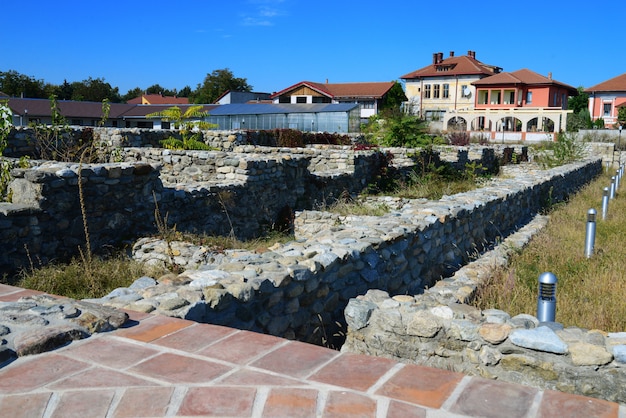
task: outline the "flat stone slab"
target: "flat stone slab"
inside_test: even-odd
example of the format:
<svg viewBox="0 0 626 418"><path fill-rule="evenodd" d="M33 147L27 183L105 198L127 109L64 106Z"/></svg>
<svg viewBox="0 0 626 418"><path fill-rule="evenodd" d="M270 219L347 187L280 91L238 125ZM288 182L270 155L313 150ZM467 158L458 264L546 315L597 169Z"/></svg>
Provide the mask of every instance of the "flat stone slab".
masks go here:
<svg viewBox="0 0 626 418"><path fill-rule="evenodd" d="M512 343L518 346L535 350L559 354L566 354L568 351L568 347L557 335L552 329L546 326L540 326L540 327L533 329L516 330L511 333L509 338Z"/></svg>

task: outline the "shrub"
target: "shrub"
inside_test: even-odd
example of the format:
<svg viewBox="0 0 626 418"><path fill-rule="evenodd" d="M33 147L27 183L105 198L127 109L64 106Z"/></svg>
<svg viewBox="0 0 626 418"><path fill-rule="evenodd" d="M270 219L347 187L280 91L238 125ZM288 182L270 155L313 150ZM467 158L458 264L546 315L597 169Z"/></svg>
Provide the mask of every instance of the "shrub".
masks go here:
<svg viewBox="0 0 626 418"><path fill-rule="evenodd" d="M449 144L455 146L465 146L469 145L470 141L470 138L468 132L455 131L448 134L447 137Z"/></svg>

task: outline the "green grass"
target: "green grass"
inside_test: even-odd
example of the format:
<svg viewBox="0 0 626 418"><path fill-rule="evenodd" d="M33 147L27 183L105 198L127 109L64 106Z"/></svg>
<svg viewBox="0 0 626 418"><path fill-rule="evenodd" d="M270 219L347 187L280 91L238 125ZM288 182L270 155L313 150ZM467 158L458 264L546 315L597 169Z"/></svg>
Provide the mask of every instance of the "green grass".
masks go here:
<svg viewBox="0 0 626 418"><path fill-rule="evenodd" d="M626 330L626 304L623 299L626 294L626 246L623 241L626 236L626 185L620 185L620 193L610 201L607 221L601 219L602 189L610 185L610 176L602 175L571 198L567 204L558 205L551 213L548 226L531 240L528 246L512 257L508 267L494 272L492 277L480 287L474 304L481 309L494 308L501 309L513 315L524 313L537 315L537 283L539 275L544 272L552 272L558 277L557 292L556 321L566 326L576 326L588 329L598 329L609 332L620 332ZM594 256L588 259L584 255L587 215L589 208L594 208L598 213Z"/></svg>

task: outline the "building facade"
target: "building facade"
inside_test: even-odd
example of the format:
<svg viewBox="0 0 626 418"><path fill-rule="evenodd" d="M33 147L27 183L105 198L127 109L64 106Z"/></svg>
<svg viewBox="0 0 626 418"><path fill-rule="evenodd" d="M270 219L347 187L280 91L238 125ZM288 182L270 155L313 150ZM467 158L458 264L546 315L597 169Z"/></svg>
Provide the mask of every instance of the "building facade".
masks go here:
<svg viewBox="0 0 626 418"><path fill-rule="evenodd" d="M475 51L470 51L464 56L455 56L454 51L450 51L450 56L444 59L441 52L434 53L431 64L410 73L406 74L401 77L405 84L408 112L430 121L437 121L442 120L446 113L460 109L470 109L474 107L475 88L473 83L483 78L499 73L502 69L496 66L485 64L477 60Z"/></svg>
<svg viewBox="0 0 626 418"><path fill-rule="evenodd" d="M614 128L620 125L618 118L619 108L626 106L626 73L623 74L586 89L585 92L589 94L589 100L588 104L590 115L592 120L603 119L605 128ZM625 122L621 121L622 125Z"/></svg>
<svg viewBox="0 0 626 418"><path fill-rule="evenodd" d="M284 89L279 92L272 94L271 98L275 104L318 104L322 103L335 104L358 104L360 111L360 118L364 121L373 115L377 114L386 96L394 85L395 81L387 82L340 83L319 83L306 81L302 81Z"/></svg>
<svg viewBox="0 0 626 418"><path fill-rule="evenodd" d="M444 129L448 131L457 130L468 131L471 136L482 135L492 141L535 141L554 140L560 131L565 130L568 113L572 113L567 108L568 98L579 94L576 88L552 79L552 75L544 76L527 69L512 72L502 72L473 82L475 93L473 107L466 109L459 109L445 113L443 121Z"/></svg>

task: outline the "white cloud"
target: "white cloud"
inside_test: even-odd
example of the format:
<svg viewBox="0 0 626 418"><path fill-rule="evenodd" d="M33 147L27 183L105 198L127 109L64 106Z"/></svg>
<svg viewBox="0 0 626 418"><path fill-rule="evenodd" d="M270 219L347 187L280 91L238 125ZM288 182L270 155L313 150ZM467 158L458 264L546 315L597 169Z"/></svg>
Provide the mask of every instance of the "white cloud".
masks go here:
<svg viewBox="0 0 626 418"><path fill-rule="evenodd" d="M250 12L242 14L242 19L241 24L245 26L273 26L275 18L287 15L286 11L278 6L285 1L283 0L249 0L249 4L254 5L254 6Z"/></svg>

